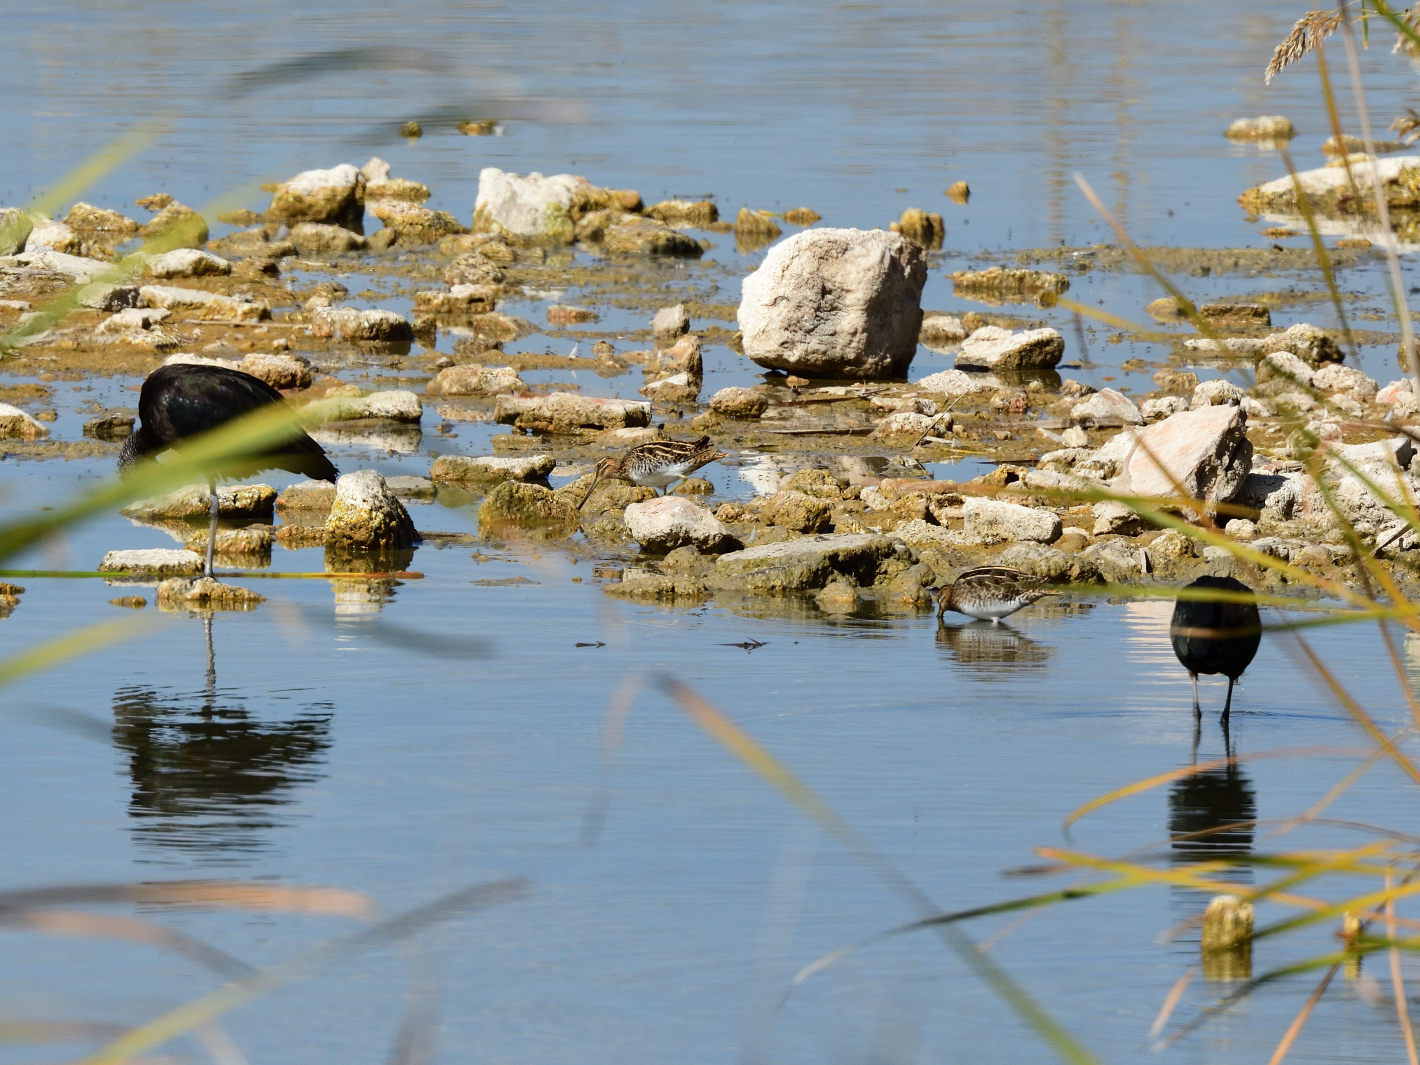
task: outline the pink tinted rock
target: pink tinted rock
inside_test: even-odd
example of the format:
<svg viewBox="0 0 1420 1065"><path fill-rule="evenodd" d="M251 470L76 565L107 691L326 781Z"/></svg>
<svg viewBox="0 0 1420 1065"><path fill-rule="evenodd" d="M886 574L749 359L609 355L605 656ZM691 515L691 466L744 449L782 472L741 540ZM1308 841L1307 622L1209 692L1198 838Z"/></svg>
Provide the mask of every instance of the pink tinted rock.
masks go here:
<svg viewBox="0 0 1420 1065"><path fill-rule="evenodd" d="M1194 499L1229 502L1241 491L1251 467L1252 445L1246 436L1246 415L1236 406L1218 404L1176 414L1144 430L1112 485L1117 491L1149 497L1176 496L1175 480Z"/></svg>

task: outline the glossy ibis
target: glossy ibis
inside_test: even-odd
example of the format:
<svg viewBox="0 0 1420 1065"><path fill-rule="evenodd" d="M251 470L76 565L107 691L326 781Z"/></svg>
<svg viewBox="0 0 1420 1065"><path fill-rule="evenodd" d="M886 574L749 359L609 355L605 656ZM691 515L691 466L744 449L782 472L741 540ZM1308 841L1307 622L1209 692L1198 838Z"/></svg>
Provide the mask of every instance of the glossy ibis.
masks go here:
<svg viewBox="0 0 1420 1065"><path fill-rule="evenodd" d="M1178 599L1170 622L1170 637L1175 654L1189 673L1193 683L1193 704L1195 715L1200 714L1197 690L1198 674L1225 675L1229 681L1227 697L1222 714L1224 722L1228 718L1234 684L1256 656L1261 637L1260 613L1255 602ZM1204 576L1187 585L1185 590L1250 595L1253 591L1235 578Z"/></svg>
<svg viewBox="0 0 1420 1065"><path fill-rule="evenodd" d="M142 458L154 455L269 404L284 402L284 397L264 381L235 369L206 364L171 364L160 367L145 379L139 398L139 427L125 440L119 458L120 473L130 472ZM225 465L220 473L242 477L266 469L281 469L319 480L335 481L339 473L318 443L297 429L296 435L265 452ZM219 512L215 473L209 475L210 519L204 575L211 578Z"/></svg>

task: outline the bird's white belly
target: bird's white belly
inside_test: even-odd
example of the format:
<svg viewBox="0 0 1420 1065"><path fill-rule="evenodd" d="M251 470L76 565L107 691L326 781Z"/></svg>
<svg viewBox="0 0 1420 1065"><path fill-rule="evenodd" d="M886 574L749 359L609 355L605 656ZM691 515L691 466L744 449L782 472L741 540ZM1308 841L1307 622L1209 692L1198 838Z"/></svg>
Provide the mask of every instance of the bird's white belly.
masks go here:
<svg viewBox="0 0 1420 1065"><path fill-rule="evenodd" d="M958 605L957 609L962 613L979 620L997 621L1014 613L1024 605L1018 600L1012 600L988 603L982 602Z"/></svg>
<svg viewBox="0 0 1420 1065"><path fill-rule="evenodd" d="M658 488L664 487L685 476L690 472L690 463L679 463L674 465L661 467L653 471L630 472L628 479L633 485Z"/></svg>

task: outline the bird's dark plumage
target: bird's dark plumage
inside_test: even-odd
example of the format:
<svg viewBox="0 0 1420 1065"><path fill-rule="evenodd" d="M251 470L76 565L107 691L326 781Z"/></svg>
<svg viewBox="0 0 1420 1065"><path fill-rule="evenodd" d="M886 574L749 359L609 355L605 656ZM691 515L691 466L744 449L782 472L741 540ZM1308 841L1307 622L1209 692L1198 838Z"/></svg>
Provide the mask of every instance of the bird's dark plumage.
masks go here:
<svg viewBox="0 0 1420 1065"><path fill-rule="evenodd" d="M147 377L139 394L140 427L126 440L118 462L125 471L139 460L272 403L285 402L280 393L260 379L236 370L218 366L190 364L174 364L162 366ZM267 453L227 471L239 476L265 469L279 468L320 480L335 481L339 474L318 443L303 432Z"/></svg>
<svg viewBox="0 0 1420 1065"><path fill-rule="evenodd" d="M1224 602L1188 599L1176 602L1170 626L1170 637L1175 654L1194 680L1195 690L1195 710L1197 710L1196 679L1199 674L1225 675L1229 680L1228 698L1224 711L1225 717L1229 711L1233 685L1255 657L1261 641L1260 613L1255 602ZM1187 585L1187 590L1209 590L1234 594L1251 595L1251 589L1234 578L1204 576Z"/></svg>

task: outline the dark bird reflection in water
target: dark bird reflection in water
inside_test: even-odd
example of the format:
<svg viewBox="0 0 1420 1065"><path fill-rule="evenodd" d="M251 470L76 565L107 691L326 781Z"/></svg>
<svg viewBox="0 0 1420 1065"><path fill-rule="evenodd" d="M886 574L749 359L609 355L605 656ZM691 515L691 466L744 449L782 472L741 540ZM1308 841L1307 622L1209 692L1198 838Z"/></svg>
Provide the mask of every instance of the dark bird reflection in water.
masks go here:
<svg viewBox="0 0 1420 1065"><path fill-rule="evenodd" d="M1257 812L1256 796L1252 783L1236 763L1190 775L1175 782L1168 793L1169 828L1174 865L1246 856L1252 852ZM1222 878L1244 883L1252 883L1251 866L1238 866L1222 874Z"/></svg>
<svg viewBox="0 0 1420 1065"><path fill-rule="evenodd" d="M319 778L330 740L331 705L317 702L291 720L259 721L244 707L242 697L226 694L219 700L211 635L211 617L205 619L208 643L207 683L203 692L187 694L138 686L124 687L115 692L113 737L118 748L128 756L133 791L129 807L138 839L147 844L206 852L207 861L241 860L244 855L270 845L265 832L284 823L280 808L292 802L292 790Z"/></svg>
<svg viewBox="0 0 1420 1065"><path fill-rule="evenodd" d="M961 625L939 623L935 641L945 657L968 669L969 673L996 675L1019 672L1023 669L1044 669L1053 651L1052 647L1038 642L1006 624L980 621Z"/></svg>

